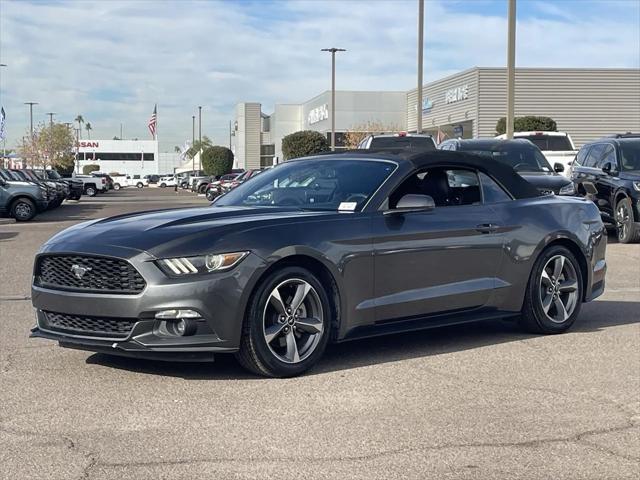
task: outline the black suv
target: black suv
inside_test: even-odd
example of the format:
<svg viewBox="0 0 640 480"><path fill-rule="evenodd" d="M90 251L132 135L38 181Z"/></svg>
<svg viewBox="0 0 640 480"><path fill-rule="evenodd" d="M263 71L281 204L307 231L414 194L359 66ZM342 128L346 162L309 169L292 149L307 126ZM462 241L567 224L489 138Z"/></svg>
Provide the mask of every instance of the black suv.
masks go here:
<svg viewBox="0 0 640 480"><path fill-rule="evenodd" d="M619 134L585 144L579 151L571 167L571 178L574 182L578 193L593 200L600 210L604 222L617 228L618 239L622 244L640 241L640 134Z"/></svg>
<svg viewBox="0 0 640 480"><path fill-rule="evenodd" d="M444 150L462 151L488 157L510 166L521 176L535 186L542 194L575 195L575 188L570 179L558 173L564 171L564 166L560 163L555 163L553 169L537 146L527 139L514 139L510 140L490 138L492 139L453 139L442 142L438 148Z"/></svg>

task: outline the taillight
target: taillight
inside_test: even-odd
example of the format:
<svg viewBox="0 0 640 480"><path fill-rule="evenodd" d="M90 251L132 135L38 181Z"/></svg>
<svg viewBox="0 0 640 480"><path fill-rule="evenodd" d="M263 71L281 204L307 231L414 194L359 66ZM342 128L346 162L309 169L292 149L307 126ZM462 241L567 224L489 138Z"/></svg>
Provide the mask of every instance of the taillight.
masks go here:
<svg viewBox="0 0 640 480"><path fill-rule="evenodd" d="M100 180L102 180L102 184L105 184L106 182L107 181L103 178Z"/></svg>

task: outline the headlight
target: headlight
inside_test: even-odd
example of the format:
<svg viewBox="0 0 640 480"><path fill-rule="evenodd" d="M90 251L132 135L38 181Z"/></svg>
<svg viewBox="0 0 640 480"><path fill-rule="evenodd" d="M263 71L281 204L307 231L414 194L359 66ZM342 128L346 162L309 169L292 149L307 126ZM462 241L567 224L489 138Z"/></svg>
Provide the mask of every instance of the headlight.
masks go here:
<svg viewBox="0 0 640 480"><path fill-rule="evenodd" d="M234 267L250 253L248 252L235 252L233 253L211 254L200 256L171 258L158 260L157 264L164 272L171 276L178 276L216 272L225 271Z"/></svg>
<svg viewBox="0 0 640 480"><path fill-rule="evenodd" d="M636 191L640 191L640 182L636 181L632 182L633 184L633 186Z"/></svg>
<svg viewBox="0 0 640 480"><path fill-rule="evenodd" d="M561 188L559 191L559 195L574 195L576 192L575 187L573 183L569 183Z"/></svg>

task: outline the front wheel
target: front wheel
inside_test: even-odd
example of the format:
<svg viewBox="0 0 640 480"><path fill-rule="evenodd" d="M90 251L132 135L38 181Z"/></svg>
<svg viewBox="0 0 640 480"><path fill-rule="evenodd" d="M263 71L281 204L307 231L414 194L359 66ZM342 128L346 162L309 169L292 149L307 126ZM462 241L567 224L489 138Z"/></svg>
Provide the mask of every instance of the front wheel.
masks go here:
<svg viewBox="0 0 640 480"><path fill-rule="evenodd" d="M10 211L11 215L15 220L19 222L28 221L32 219L36 214L36 208L34 204L30 199L26 198L20 198L13 202Z"/></svg>
<svg viewBox="0 0 640 480"><path fill-rule="evenodd" d="M618 240L622 243L632 243L640 241L640 229L634 221L634 217L630 199L624 198L619 201L616 206L616 215L615 213Z"/></svg>
<svg viewBox="0 0 640 480"><path fill-rule="evenodd" d="M257 287L250 302L248 315L243 326L240 350L236 355L240 363L246 368L256 374L273 377L289 377L301 374L316 364L325 350L330 334L330 316L332 311L329 298L322 284L311 272L299 267L287 267L272 273Z"/></svg>
<svg viewBox="0 0 640 480"><path fill-rule="evenodd" d="M142 182L138 182L136 185L137 188L143 188L144 184Z"/></svg>
<svg viewBox="0 0 640 480"><path fill-rule="evenodd" d="M88 196L92 197L96 196L97 192L96 188L95 188L91 186L87 186L89 187L86 187L85 192Z"/></svg>
<svg viewBox="0 0 640 480"><path fill-rule="evenodd" d="M212 189L210 189L206 191L205 195L208 201L213 201L216 197L216 195Z"/></svg>
<svg viewBox="0 0 640 480"><path fill-rule="evenodd" d="M119 183L115 183L113 187L113 189L117 191L121 189L121 185Z"/></svg>
<svg viewBox="0 0 640 480"><path fill-rule="evenodd" d="M561 333L569 329L579 314L583 296L583 282L580 267L574 255L566 248L562 246L553 246L544 250L536 262L530 276L520 321L521 325L527 330L533 333L542 333L546 334Z"/></svg>
<svg viewBox="0 0 640 480"><path fill-rule="evenodd" d="M166 186L166 183L162 183L158 186L160 186L160 188L166 188L167 184Z"/></svg>

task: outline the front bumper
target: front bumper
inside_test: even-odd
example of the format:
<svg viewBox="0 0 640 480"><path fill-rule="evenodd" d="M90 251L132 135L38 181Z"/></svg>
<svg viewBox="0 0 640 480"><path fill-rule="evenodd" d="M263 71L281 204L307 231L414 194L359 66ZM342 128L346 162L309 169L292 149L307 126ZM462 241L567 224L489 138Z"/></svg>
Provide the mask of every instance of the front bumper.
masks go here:
<svg viewBox="0 0 640 480"><path fill-rule="evenodd" d="M32 302L36 310L37 323L30 336L56 340L64 347L143 358L195 361L212 360L213 354L238 351L245 308L251 288L249 282L256 272L263 268L264 261L255 255L249 255L232 271L181 278L169 278L153 263L154 257L145 252L137 252L132 258L130 249L116 256L128 260L146 280L146 286L142 292L134 295L118 294L84 293L49 289L36 285L32 285ZM131 330L120 335L77 329L51 327L46 312L84 318L131 322ZM162 321L154 318L157 312L172 309L189 309L200 313L195 334L187 336L170 335L162 327ZM63 252L44 251L44 254L62 254Z"/></svg>

